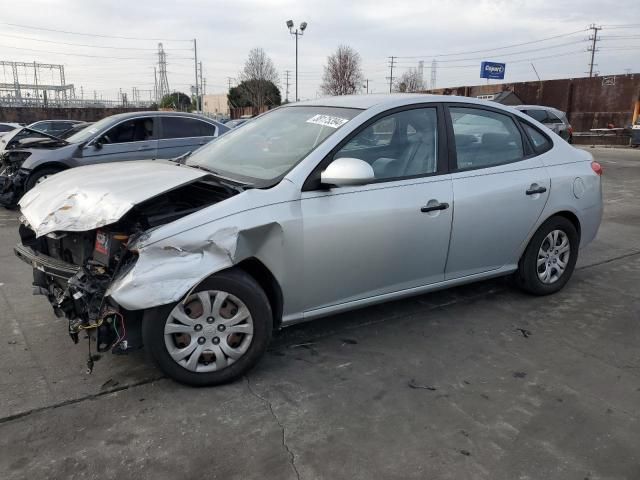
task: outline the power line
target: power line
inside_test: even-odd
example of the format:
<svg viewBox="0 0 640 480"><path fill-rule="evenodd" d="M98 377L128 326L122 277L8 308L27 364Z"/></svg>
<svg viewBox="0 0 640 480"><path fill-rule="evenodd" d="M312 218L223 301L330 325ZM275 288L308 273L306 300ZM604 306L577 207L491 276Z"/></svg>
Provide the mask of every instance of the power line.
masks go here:
<svg viewBox="0 0 640 480"><path fill-rule="evenodd" d="M583 29L577 31L566 33L531 41L521 43L498 47L473 51L467 51L454 53L434 54L411 56L400 56L394 58L414 58L435 57L454 56L478 53L490 52L498 50L502 50L522 46L546 41L558 38L566 37L587 31L589 29Z"/></svg>
<svg viewBox="0 0 640 480"><path fill-rule="evenodd" d="M59 33L74 35L95 37L120 39L150 41L170 41L191 42L191 39L177 39L155 38L133 37L120 36L100 34L68 31L52 29L41 27L30 26L10 23L0 22L0 25L2 25L20 28L45 31Z"/></svg>
<svg viewBox="0 0 640 480"><path fill-rule="evenodd" d="M127 50L154 51L156 51L156 48L123 47L113 46L104 46L92 44L82 44L67 42L63 42L51 40L47 40L21 36L2 33L0 33L0 36L25 40L39 42L73 46L108 49ZM169 49L169 51L191 51L191 48L176 48L174 49Z"/></svg>
<svg viewBox="0 0 640 480"><path fill-rule="evenodd" d="M51 54L71 56L93 58L111 59L124 60L146 60L150 57L119 57L109 56L93 55L76 53L62 52L51 51L38 49L34 49L22 47L17 47L6 45L1 45L0 43L0 47L12 49L43 53L47 53ZM175 59L187 59L189 60L193 58L189 57L175 57Z"/></svg>
<svg viewBox="0 0 640 480"><path fill-rule="evenodd" d="M560 44L547 46L546 47L524 50L516 52L511 52L498 55L501 58L508 57L530 53L535 52L543 51L555 48L559 48L571 45L574 45L584 43L584 40L580 40L578 41L568 42ZM468 61L479 60L484 57L470 57L468 58L464 58L444 60L438 60L438 63L452 63L464 61ZM402 62L403 66L407 64L407 62Z"/></svg>

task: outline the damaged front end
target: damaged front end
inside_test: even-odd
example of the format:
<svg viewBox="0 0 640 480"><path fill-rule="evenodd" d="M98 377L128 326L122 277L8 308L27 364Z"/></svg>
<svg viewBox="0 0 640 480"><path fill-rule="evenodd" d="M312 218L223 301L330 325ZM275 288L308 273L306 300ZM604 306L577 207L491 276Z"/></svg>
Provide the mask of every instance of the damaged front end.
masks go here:
<svg viewBox="0 0 640 480"><path fill-rule="evenodd" d="M42 217L42 222L33 224L23 217L19 233L21 241L15 248L16 255L33 267L33 293L47 296L57 316L69 319L69 335L77 343L82 333L86 333L96 343L98 352L110 351L119 354L142 346L140 329L142 310L128 310L116 302L108 292L114 282L127 276L138 260L137 241L159 226L169 223L240 193L242 189L212 180L200 178L131 206L121 218L115 220L99 221L87 214L87 205L80 201L81 193L71 193L48 215ZM75 220L71 223L71 210L76 210L87 224L93 221L95 228L84 231L71 231L79 224ZM57 225L67 225L67 230L47 231L45 225L50 225L58 214ZM62 218L66 215L69 220L66 224Z"/></svg>
<svg viewBox="0 0 640 480"><path fill-rule="evenodd" d="M28 172L21 169L22 164L32 153L28 151L16 150L8 150L0 154L0 205L10 208L14 208L24 192L24 187L28 176Z"/></svg>

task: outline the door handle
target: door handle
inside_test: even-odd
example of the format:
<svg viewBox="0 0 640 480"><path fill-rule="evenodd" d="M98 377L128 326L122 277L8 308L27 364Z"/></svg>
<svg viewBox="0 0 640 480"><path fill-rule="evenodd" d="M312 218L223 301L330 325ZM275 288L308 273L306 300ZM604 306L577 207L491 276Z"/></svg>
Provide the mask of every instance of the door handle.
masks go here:
<svg viewBox="0 0 640 480"><path fill-rule="evenodd" d="M150 150L152 148L148 145L143 145L138 148L138 151Z"/></svg>
<svg viewBox="0 0 640 480"><path fill-rule="evenodd" d="M547 191L546 187L541 186L535 187L532 184L526 192L526 195L531 195L544 193Z"/></svg>
<svg viewBox="0 0 640 480"><path fill-rule="evenodd" d="M421 212L425 213L433 211L437 211L444 210L449 208L449 204L447 203L439 203L432 205L428 205L421 207Z"/></svg>

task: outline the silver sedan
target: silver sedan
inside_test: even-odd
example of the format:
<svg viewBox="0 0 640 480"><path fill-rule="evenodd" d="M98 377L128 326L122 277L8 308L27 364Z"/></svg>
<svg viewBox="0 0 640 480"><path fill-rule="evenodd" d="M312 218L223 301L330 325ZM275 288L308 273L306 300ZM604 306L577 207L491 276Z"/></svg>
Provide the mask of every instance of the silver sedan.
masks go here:
<svg viewBox="0 0 640 480"><path fill-rule="evenodd" d="M162 371L180 382L195 385L219 384L241 376L264 354L274 329L356 308L498 276L511 275L521 288L538 296L557 292L570 280L580 249L594 239L602 216L601 169L589 153L574 148L538 122L512 108L468 98L402 94L335 97L294 104L267 112L176 163L167 161L129 162L72 169L40 183L20 201L24 222L16 254L34 267L34 288L48 297L57 314L69 317L71 338L87 331L101 349L122 352L144 345Z"/></svg>

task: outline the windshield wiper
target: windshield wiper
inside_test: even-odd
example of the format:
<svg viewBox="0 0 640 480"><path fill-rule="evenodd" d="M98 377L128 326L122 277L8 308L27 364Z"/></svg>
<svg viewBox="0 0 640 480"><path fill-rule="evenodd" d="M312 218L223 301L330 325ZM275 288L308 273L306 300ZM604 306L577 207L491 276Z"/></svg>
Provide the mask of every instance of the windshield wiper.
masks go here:
<svg viewBox="0 0 640 480"><path fill-rule="evenodd" d="M177 157L169 159L171 161L175 162L179 164L184 164L189 156L192 154L192 151L189 151Z"/></svg>
<svg viewBox="0 0 640 480"><path fill-rule="evenodd" d="M199 164L185 164L186 166L199 169L207 172L215 176L219 182L231 187L236 188L240 188L244 190L255 187L251 183L238 180L233 178L227 177L216 171L210 168L203 166Z"/></svg>

